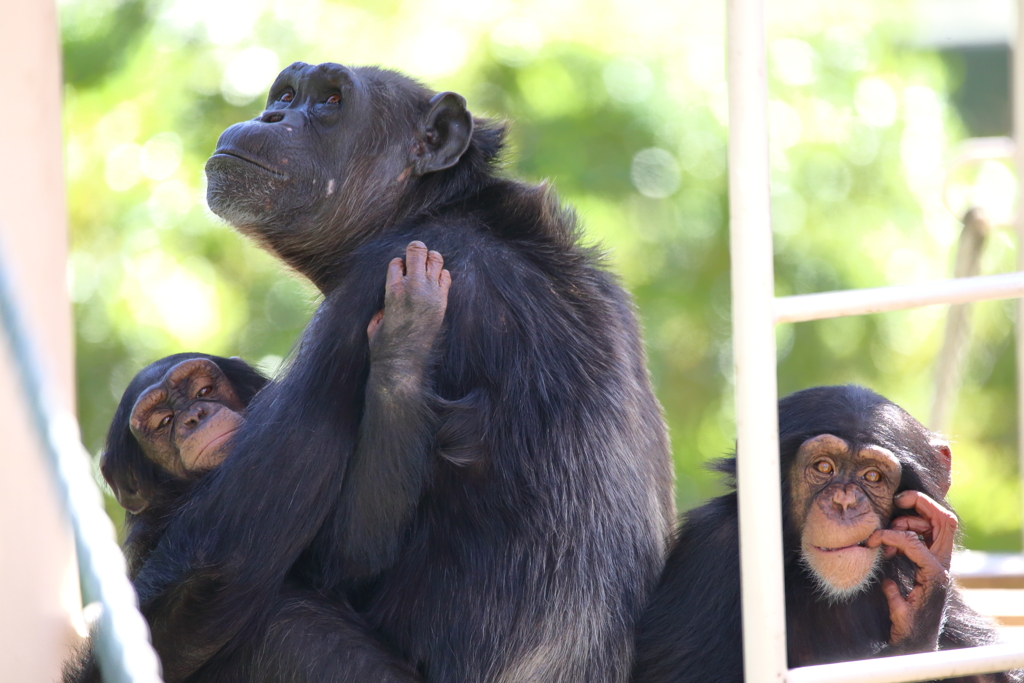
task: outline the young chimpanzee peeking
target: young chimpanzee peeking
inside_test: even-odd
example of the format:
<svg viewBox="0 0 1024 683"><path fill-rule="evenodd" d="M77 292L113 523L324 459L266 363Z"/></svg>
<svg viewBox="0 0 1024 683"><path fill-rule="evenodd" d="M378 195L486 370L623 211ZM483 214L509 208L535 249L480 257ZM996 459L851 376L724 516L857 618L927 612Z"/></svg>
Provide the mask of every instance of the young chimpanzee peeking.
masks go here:
<svg viewBox="0 0 1024 683"><path fill-rule="evenodd" d="M188 493L229 455L231 438L244 422L246 408L268 380L244 361L196 353L182 353L163 358L142 370L129 384L114 414L100 468L120 504L126 509L124 547L131 577L136 575ZM408 683L421 680L410 668L384 649L344 599L327 600L302 586L301 580L290 576L283 584L261 639L257 630L230 656L217 656L190 679L195 681L338 682L383 681L389 683ZM371 359L363 421L356 453L390 444L391 449L410 447L403 438L427 419L421 400L432 347L443 320L451 278L440 255L415 242L408 246L405 261L397 258L389 265L384 309L372 318L367 329ZM65 681L98 680L94 660L87 654L66 671ZM309 651L336 652L345 656L307 661Z"/></svg>
<svg viewBox="0 0 1024 683"><path fill-rule="evenodd" d="M896 405L869 390L854 386L831 386L804 390L779 401L779 419L783 509L788 661L791 667L988 644L998 640L993 625L965 605L948 574L958 523L945 498L950 482L951 453L948 445ZM693 510L685 518L657 589L638 630L635 683L740 683L743 679L738 532L736 493L730 493ZM965 681L1021 681L1021 672L957 679ZM735 459L720 462L719 470L734 475Z"/></svg>
<svg viewBox="0 0 1024 683"><path fill-rule="evenodd" d="M318 286L325 296L284 376L259 392L234 438L232 455L189 495L136 579L168 682L181 681L219 650L236 647L252 624L264 622L280 583L290 571L323 594L347 596L361 610L371 627L433 683L623 683L631 671L634 625L660 573L673 516L671 469L663 420L651 387L631 301L594 251L581 245L575 219L544 186L530 186L501 175L502 125L472 117L459 94L434 92L399 73L379 69L296 63L279 74L261 116L225 130L207 166L209 206ZM356 451L367 376L365 323L381 306L382 291L366 285L375 273L415 238L442 252L455 279L430 388L446 401L438 428L404 449ZM339 655L310 648L311 662Z"/></svg>
<svg viewBox="0 0 1024 683"><path fill-rule="evenodd" d="M101 472L121 506L125 508L125 552L131 575L137 571L159 537L167 521L187 493L205 473L220 464L229 451L230 437L243 420L244 411L258 391L267 383L268 379L239 358L226 358L197 353L180 353L160 359L140 371L126 388L108 431L107 444L100 461Z"/></svg>

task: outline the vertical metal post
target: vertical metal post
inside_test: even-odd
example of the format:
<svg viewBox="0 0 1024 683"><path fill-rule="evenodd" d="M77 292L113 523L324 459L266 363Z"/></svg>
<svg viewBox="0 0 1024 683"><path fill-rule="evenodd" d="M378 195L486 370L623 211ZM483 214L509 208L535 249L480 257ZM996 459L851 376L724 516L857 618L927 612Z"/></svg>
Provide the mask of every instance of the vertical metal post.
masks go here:
<svg viewBox="0 0 1024 683"><path fill-rule="evenodd" d="M1011 89L1012 93L1015 150L1014 154L1018 187L1018 196L1016 218L1017 246L1017 260L1018 270L1024 271L1024 0L1017 0L1017 28L1013 52L1013 63ZM1019 474L1021 482L1021 506L1024 511L1024 299L1018 299L1016 325L1017 409ZM1024 547L1024 528L1022 528L1022 547Z"/></svg>
<svg viewBox="0 0 1024 683"><path fill-rule="evenodd" d="M773 309L774 305L773 249L771 236L766 57L762 0L729 0L727 8L729 101L729 184L733 343L736 390L740 551L742 584L743 648L746 683L777 683L784 680L787 671L780 487L763 484L779 481L776 352Z"/></svg>

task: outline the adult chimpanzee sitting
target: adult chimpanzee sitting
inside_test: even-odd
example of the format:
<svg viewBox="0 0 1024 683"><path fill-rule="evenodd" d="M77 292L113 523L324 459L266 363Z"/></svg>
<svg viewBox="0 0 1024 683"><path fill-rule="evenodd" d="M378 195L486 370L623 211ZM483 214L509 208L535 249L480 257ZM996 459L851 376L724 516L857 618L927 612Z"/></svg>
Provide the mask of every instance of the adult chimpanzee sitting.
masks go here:
<svg viewBox="0 0 1024 683"><path fill-rule="evenodd" d="M245 420L244 411L268 380L242 360L195 353L170 355L146 367L129 383L112 420L100 469L120 504L127 510L125 550L131 576L135 576L194 486L229 455L231 438ZM263 634L250 630L248 641L228 656L216 656L192 680L289 682L310 681L378 681L394 683L418 681L419 677L378 642L344 599L327 600L290 577L276 599ZM372 319L367 330L372 360L357 454L370 448L405 448L408 435L423 428L422 385L432 347L444 316L450 279L440 255L414 243L408 247L405 263L396 258L389 268L386 289L386 308ZM88 652L66 670L65 681L95 680L99 672ZM310 652L336 652L342 656L309 659Z"/></svg>
<svg viewBox="0 0 1024 683"><path fill-rule="evenodd" d="M460 95L432 91L400 74L378 69L297 63L285 69L272 87L264 114L226 130L207 166L210 208L318 285L325 297L284 376L260 392L235 438L232 456L193 492L136 579L168 681L180 681L223 647L233 647L249 625L264 620L275 590L290 569L316 590L352 596L374 629L433 683L620 682L629 678L634 624L660 572L673 513L670 464L661 412L651 390L640 335L629 299L592 250L580 246L576 222L545 187L528 186L499 175L504 128L472 117ZM365 282L413 238L443 252L455 279L432 386L448 402L439 431L395 453L354 454L368 365L362 326L381 306L381 293Z"/></svg>
<svg viewBox="0 0 1024 683"><path fill-rule="evenodd" d="M948 573L958 523L945 498L950 482L951 455L948 445L893 403L861 386L835 386L807 389L783 399L779 405L788 654L789 667L988 644L998 639L992 624L965 606ZM663 573L662 580L638 629L636 683L738 683L743 680L736 493L730 493L693 510L685 519ZM1020 672L958 680L1020 681ZM733 475L735 459L720 463L721 470Z"/></svg>

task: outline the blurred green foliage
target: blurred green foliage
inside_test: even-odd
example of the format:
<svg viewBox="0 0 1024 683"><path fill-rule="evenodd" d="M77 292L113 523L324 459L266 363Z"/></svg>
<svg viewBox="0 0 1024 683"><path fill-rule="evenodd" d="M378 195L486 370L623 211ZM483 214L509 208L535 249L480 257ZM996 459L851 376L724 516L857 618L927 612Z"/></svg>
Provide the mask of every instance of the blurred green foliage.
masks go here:
<svg viewBox="0 0 1024 683"><path fill-rule="evenodd" d="M205 208L203 165L225 126L260 112L263 94L278 70L292 60L387 64L466 95L474 112L513 120L510 171L536 182L547 178L580 213L589 240L601 243L635 299L646 331L651 371L670 426L681 510L722 490L704 463L730 451L733 439L727 204L723 12L722 4L611 0L338 2L257 0L67 0L62 6L66 78L66 135L73 251L70 267L78 335L79 406L86 445L98 453L114 406L132 374L159 356L188 349L243 357L272 372L286 355L316 304L316 292L224 225ZM907 46L899 3L801 1L769 4L770 115L777 292L787 294L920 281L947 276L959 225L941 204L942 161L961 132L948 100L945 67L935 54ZM1021 521L1016 467L1011 303L977 306L971 352L953 425L956 475L953 494L972 548L1016 549ZM926 420L945 311L936 307L916 311L783 326L778 331L781 393L825 383L863 382ZM997 233L985 256L984 273L1011 270L1014 252L1005 231Z"/></svg>

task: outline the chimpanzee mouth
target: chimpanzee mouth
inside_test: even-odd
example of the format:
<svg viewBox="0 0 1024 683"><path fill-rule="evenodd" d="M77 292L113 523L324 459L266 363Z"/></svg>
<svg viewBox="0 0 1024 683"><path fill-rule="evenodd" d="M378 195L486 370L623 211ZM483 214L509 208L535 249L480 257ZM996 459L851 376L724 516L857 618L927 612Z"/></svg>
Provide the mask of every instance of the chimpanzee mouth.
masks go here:
<svg viewBox="0 0 1024 683"><path fill-rule="evenodd" d="M845 546L833 548L828 548L817 546L812 546L816 550L821 552L830 553L854 549L855 548L867 548L866 544L868 539L865 539L857 543Z"/></svg>
<svg viewBox="0 0 1024 683"><path fill-rule="evenodd" d="M269 166L265 163L254 159L234 149L228 148L219 148L214 152L209 161L228 158L240 160L258 168L280 179L287 180L287 175Z"/></svg>
<svg viewBox="0 0 1024 683"><path fill-rule="evenodd" d="M238 430L238 425L227 430L210 440L198 454L193 463L184 463L187 469L191 469L206 463L207 458L216 455L225 444Z"/></svg>

